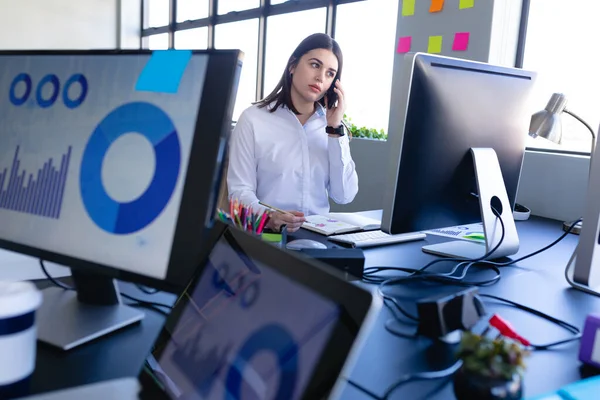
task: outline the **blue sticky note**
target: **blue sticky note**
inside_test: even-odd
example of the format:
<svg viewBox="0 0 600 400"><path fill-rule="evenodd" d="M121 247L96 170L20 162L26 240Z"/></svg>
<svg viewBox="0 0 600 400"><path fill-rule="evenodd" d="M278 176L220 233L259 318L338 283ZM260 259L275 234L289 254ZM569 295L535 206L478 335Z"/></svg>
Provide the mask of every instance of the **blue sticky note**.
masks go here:
<svg viewBox="0 0 600 400"><path fill-rule="evenodd" d="M600 376L588 378L583 380L563 387L558 392L564 399L575 400L587 400L598 399L598 394L600 391Z"/></svg>
<svg viewBox="0 0 600 400"><path fill-rule="evenodd" d="M168 93L177 93L181 79L192 55L191 50L155 50L152 54L149 60L138 78L135 89L138 91L146 91Z"/></svg>

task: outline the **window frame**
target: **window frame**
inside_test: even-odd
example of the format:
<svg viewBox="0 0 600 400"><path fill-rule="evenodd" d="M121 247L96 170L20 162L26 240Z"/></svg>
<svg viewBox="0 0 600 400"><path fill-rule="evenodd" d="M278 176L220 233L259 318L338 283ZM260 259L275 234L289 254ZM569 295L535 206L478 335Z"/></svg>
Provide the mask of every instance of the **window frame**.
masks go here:
<svg viewBox="0 0 600 400"><path fill-rule="evenodd" d="M216 25L253 19L259 19L258 40L258 58L255 97L256 102L264 97L263 83L265 78L266 42L267 19L273 16L326 7L326 33L335 39L335 24L337 12L337 6L367 0L289 0L285 3L271 5L271 0L261 0L258 7L251 9L219 15L217 11L219 0L209 0L209 12L208 17L180 22L176 22L177 14L177 0L169 0L169 22L166 26L154 27L146 27L148 20L146 11L148 7L148 0L142 0L140 25L140 48L144 48L147 44L148 37L156 34L169 33L169 49L174 49L175 32L202 27L208 27L208 38L207 49L214 49L214 33Z"/></svg>
<svg viewBox="0 0 600 400"><path fill-rule="evenodd" d="M517 47L515 58L515 67L522 69L524 60L528 26L530 13L531 0L522 0L522 5L519 28ZM551 149L540 147L531 147L527 146L525 150L544 153L577 156L590 156L592 152L588 151L584 152L580 151L556 149Z"/></svg>

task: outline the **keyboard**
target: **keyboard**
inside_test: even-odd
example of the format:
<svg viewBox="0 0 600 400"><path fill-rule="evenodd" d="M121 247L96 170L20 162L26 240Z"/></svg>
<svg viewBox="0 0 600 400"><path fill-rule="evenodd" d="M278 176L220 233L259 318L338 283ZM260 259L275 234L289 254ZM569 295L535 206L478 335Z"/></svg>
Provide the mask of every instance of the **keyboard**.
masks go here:
<svg viewBox="0 0 600 400"><path fill-rule="evenodd" d="M401 243L405 242L425 239L426 234L418 232L416 233L410 233L391 235L379 230L370 231L346 234L335 235L328 238L330 241L352 245L353 247L362 248Z"/></svg>

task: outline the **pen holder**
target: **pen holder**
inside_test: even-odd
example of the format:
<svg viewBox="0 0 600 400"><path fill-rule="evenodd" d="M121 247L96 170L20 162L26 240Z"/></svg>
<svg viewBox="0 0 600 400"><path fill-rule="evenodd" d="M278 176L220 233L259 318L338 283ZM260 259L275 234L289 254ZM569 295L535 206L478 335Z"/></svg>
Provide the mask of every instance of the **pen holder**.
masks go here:
<svg viewBox="0 0 600 400"><path fill-rule="evenodd" d="M260 236L262 240L269 243L281 248L284 248L287 243L287 225L282 225L279 231L268 229L264 229Z"/></svg>

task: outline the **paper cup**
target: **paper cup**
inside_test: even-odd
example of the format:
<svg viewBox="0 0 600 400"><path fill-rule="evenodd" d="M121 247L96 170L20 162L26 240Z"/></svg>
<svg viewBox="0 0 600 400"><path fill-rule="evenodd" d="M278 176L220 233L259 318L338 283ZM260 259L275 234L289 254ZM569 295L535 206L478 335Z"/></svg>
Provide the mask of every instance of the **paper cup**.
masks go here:
<svg viewBox="0 0 600 400"><path fill-rule="evenodd" d="M30 378L35 368L37 332L35 322L35 313L42 301L41 292L30 282L6 282L0 281L0 399L22 396L28 393Z"/></svg>

